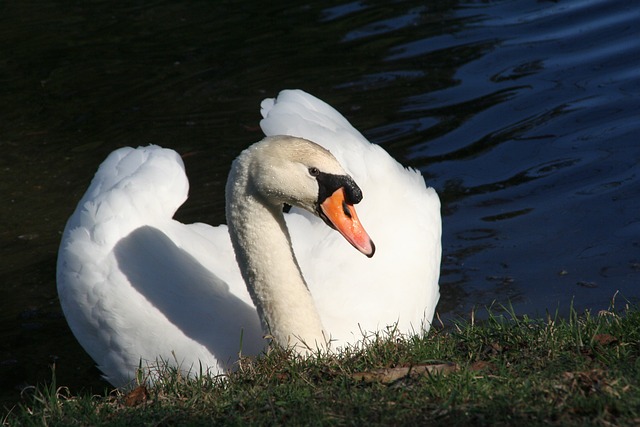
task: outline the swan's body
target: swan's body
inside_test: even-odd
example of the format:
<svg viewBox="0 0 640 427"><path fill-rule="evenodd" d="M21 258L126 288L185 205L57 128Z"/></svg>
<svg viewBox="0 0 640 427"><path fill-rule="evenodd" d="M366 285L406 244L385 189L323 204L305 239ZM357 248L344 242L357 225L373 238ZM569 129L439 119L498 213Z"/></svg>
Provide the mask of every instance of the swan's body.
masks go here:
<svg viewBox="0 0 640 427"><path fill-rule="evenodd" d="M104 161L65 229L58 259L58 289L64 313L77 339L115 387L129 384L138 368L160 360L197 374L201 366L216 374L228 370L239 354L259 354L266 344L254 301L269 332L280 344L323 349L329 336L333 348L360 340L363 332L376 331L392 325L403 334L428 330L438 298L441 229L438 197L417 172L406 170L379 147L369 143L336 111L318 99L299 91L285 91L275 100L264 100L262 127L266 135L290 135L313 140L335 155L302 155L302 160L317 161L321 173L353 177L365 196L357 206L360 219L377 244L374 258L366 258L316 216L299 208L281 216L283 202L314 211L310 201L298 195L317 193L317 187L306 187L308 169L287 165L281 170L291 174L272 179L284 186L266 195L253 188L266 180L260 177L242 189L241 181L257 171L248 156L265 144L257 144L246 150L234 163L227 189L227 215L233 237L233 247L226 226L184 225L171 218L187 197L188 184L180 157L174 152L154 146L118 149ZM285 158L299 139L275 137ZM249 295L242 274L252 283ZM232 248L236 247L242 275ZM367 250L365 241L359 249L367 254ZM256 222L241 222L252 217Z"/></svg>

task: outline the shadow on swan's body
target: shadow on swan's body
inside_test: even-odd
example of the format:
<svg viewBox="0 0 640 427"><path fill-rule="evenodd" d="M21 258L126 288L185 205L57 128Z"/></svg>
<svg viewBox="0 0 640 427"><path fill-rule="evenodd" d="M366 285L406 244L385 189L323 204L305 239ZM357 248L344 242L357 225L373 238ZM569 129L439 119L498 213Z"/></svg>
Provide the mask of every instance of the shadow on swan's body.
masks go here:
<svg viewBox="0 0 640 427"><path fill-rule="evenodd" d="M228 287L211 271L198 262L191 254L177 246L167 235L160 230L151 226L141 226L119 241L115 246L114 251L118 266L131 285L140 295L165 316L167 320L193 341L203 343L206 348L217 360L229 365L235 361L240 350L239 332L243 331L245 346L242 350L248 354L257 354L264 348L260 323L254 306L228 291ZM162 259L157 258L157 253L164 253ZM162 342L162 335L155 337ZM225 339L225 337L234 337L237 339ZM192 298L196 294L200 298Z"/></svg>
<svg viewBox="0 0 640 427"><path fill-rule="evenodd" d="M336 157L307 153L282 167L283 175L272 179L283 188L264 190L277 199L267 209L276 219L272 227L244 225L236 226L234 245L246 280L269 285L262 272L268 264L268 276L277 276L282 264L290 264L281 274L286 278L292 269L298 270L300 295L280 287L254 286L250 296L238 266L226 226L213 227L203 224L181 224L171 218L187 197L188 185L180 157L174 152L154 146L114 151L103 163L64 230L58 261L58 289L64 313L75 336L115 387L129 385L142 358L143 365L161 359L197 374L200 364L215 374L227 371L239 354L259 354L266 344L254 302L258 307L263 322L279 343L299 345L298 337L311 347L325 347L321 337L332 337L332 348L359 341L363 331L375 331L395 324L402 334L428 330L438 298L441 223L438 198L434 190L426 187L419 173L404 169L381 148L369 143L334 109L302 91L283 91L276 100L264 100L262 127L266 135L289 135L309 139L325 147ZM361 255L313 213L294 208L286 217L286 226L277 220L283 203L298 205L317 212L318 185L316 172L345 179L350 175L365 195L358 207L358 216L376 242L376 255L370 259ZM227 221L252 203L227 201ZM296 144L297 139L276 137L285 157L293 157L286 144ZM247 153L258 150L258 143L244 152L233 164L253 164ZM269 176L273 163L266 162L267 167L246 167L243 175L250 175L262 168ZM227 188L227 197L241 180L232 170ZM267 243L283 238L279 249L269 250ZM363 252L372 251L365 243L350 241ZM276 159L273 149L260 155ZM253 199L253 189L240 197ZM292 244L285 242L288 229Z"/></svg>

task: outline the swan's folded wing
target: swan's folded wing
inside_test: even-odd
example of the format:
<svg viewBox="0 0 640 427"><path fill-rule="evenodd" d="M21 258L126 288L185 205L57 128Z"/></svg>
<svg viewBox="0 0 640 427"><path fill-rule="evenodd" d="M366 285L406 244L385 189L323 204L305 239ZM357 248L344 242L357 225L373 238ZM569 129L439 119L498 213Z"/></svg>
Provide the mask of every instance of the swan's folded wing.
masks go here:
<svg viewBox="0 0 640 427"><path fill-rule="evenodd" d="M197 372L201 361L203 368L221 372L235 359L243 341L245 352L258 352L262 347L261 332L257 316L234 263L226 252L232 252L226 231L200 224L188 226L171 219L174 213L187 198L188 184L181 159L174 151L150 146L136 149L126 148L115 151L102 164L64 231L58 258L57 277L59 297L67 320L78 340L114 385L124 385L132 379L139 362L152 363L158 358ZM223 279L215 273L217 266ZM222 248L222 257L215 252Z"/></svg>
<svg viewBox="0 0 640 427"><path fill-rule="evenodd" d="M338 339L351 342L358 338L360 330L376 330L397 322L401 332L419 331L429 326L439 297L438 284L441 254L441 227L439 198L433 188L427 188L420 173L403 167L382 148L369 142L336 110L322 101L300 90L284 90L276 98L263 101L261 126L266 135L285 134L309 139L329 149L362 189L364 198L356 207L359 217L376 245L376 254L370 259L363 257L336 233L311 214L293 209L287 220L296 254L302 270L316 301L324 326Z"/></svg>

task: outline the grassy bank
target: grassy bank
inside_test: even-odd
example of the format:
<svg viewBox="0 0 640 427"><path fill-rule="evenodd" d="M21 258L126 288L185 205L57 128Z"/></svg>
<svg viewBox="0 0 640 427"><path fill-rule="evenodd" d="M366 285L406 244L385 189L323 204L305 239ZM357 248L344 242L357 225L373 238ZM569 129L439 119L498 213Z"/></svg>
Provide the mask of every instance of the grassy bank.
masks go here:
<svg viewBox="0 0 640 427"><path fill-rule="evenodd" d="M397 339L390 333L368 339L366 349L350 349L337 356L325 356L303 361L289 357L284 351L275 350L256 360L242 360L238 370L226 379L205 377L188 382L169 372L162 383L148 389L140 388L129 395L114 393L108 396L71 396L53 383L35 391L32 403L14 408L1 420L8 425L243 425L247 424L268 425L514 425L639 425L640 418L640 310L628 309L621 313L612 312L572 314L569 319L533 319L494 315L480 325L466 321L446 330L433 329L426 338Z"/></svg>

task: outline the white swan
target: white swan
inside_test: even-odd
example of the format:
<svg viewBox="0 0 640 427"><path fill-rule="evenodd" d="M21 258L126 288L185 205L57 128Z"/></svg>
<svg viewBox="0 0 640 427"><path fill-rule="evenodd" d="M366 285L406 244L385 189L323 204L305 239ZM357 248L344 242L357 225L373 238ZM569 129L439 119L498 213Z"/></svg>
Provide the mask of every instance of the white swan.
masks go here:
<svg viewBox="0 0 640 427"><path fill-rule="evenodd" d="M187 197L188 185L181 159L175 152L155 146L117 149L104 161L65 228L58 257L57 282L62 309L75 336L114 387L128 386L135 377L136 368L162 360L187 372L198 373L201 367L215 374L227 371L237 359L238 353L258 355L267 344L252 298L268 331L280 344L296 346L298 351L325 347L325 339L331 338L331 348L358 341L366 331L377 331L393 324L402 333L427 331L439 297L438 284L441 249L440 202L434 190L426 187L420 173L405 169L378 146L371 144L334 109L303 91L282 91L277 98L263 101L261 126L266 135L287 135L309 139L331 151L337 160L314 144L296 138L273 136L245 150L234 163L227 186L227 217L231 227L179 223L171 218ZM340 234L328 227L317 214L336 227L336 219L319 205L334 193L351 204L360 201L358 184L364 196L357 209L360 219L376 242L376 253L371 259L355 251ZM357 223L341 227L345 238L363 253L371 255L374 248ZM354 210L339 200L334 206L347 222L356 215ZM284 204L299 206L286 215L286 228L281 211ZM232 250L252 291L250 296ZM289 231L293 249L287 241Z"/></svg>

